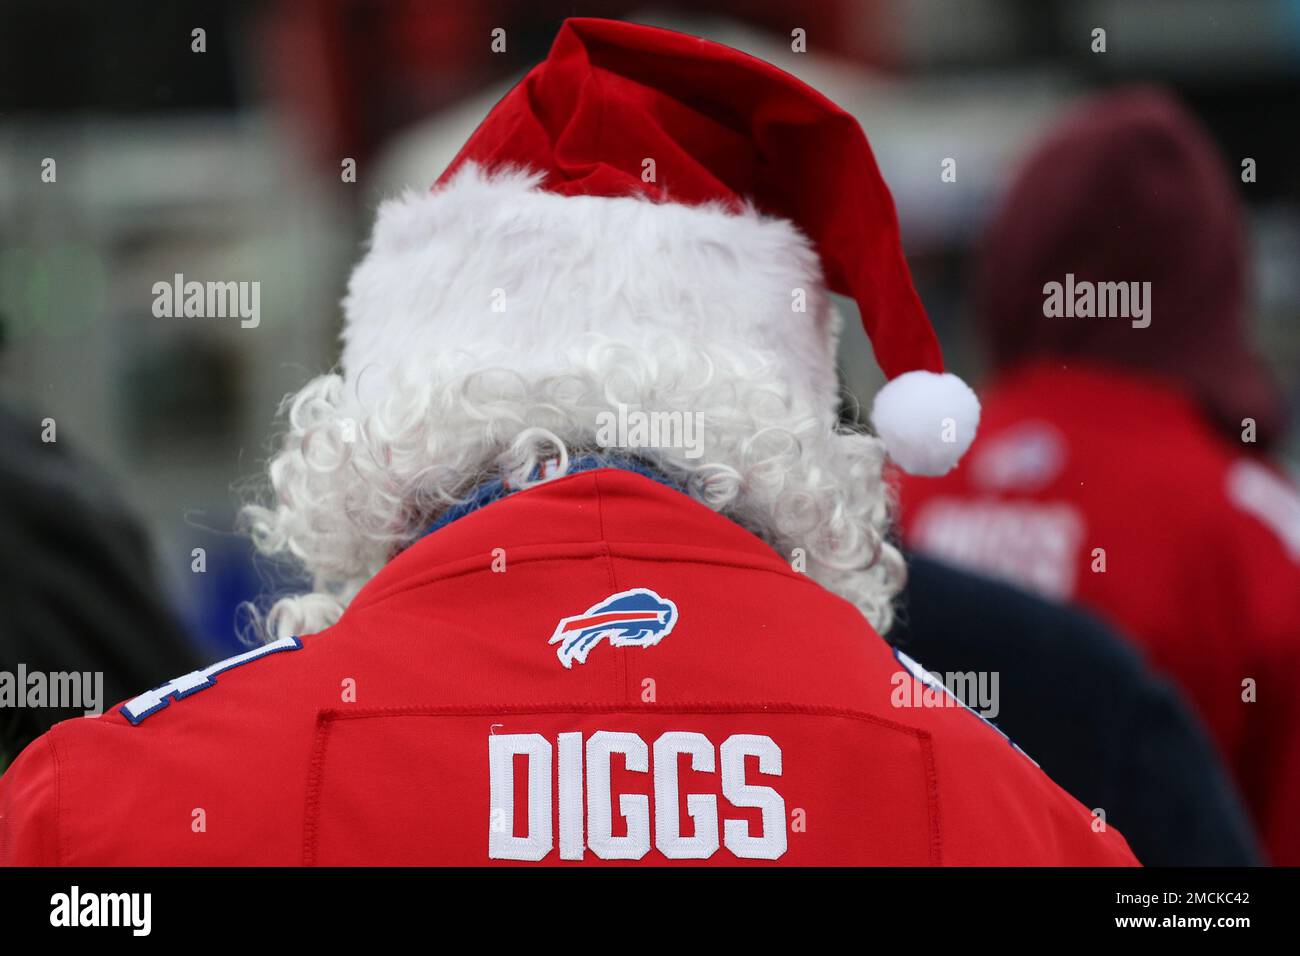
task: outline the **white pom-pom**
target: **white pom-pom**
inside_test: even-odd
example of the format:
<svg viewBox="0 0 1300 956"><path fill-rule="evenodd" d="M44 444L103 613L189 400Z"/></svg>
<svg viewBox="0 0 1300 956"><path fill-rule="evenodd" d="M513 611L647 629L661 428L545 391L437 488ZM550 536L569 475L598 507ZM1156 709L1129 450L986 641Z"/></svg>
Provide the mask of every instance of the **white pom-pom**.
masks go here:
<svg viewBox="0 0 1300 956"><path fill-rule="evenodd" d="M969 448L974 438L980 415L979 401L972 389L956 375L916 370L896 376L877 392L872 407L871 422L885 444L890 457L907 473L922 476L941 476L951 470Z"/></svg>

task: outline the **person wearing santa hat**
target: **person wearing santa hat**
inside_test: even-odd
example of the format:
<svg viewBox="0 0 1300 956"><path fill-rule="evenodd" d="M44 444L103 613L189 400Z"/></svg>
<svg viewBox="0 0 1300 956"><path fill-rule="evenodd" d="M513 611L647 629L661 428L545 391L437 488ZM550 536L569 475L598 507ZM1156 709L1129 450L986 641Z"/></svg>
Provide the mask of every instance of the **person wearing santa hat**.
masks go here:
<svg viewBox="0 0 1300 956"><path fill-rule="evenodd" d="M932 675L882 641L905 567L889 538L885 456L920 474L946 471L973 439L979 407L967 386L947 373L903 259L893 205L858 123L813 90L763 62L690 36L629 24L577 18L564 23L548 57L492 110L432 190L386 203L348 288L341 369L312 381L290 402L283 446L269 466L274 503L247 512L259 548L301 561L312 587L270 607L263 646L130 699L101 720L64 723L26 751L0 785L5 862L246 864L571 863L1134 865L1124 837L1059 788L1000 732L960 705ZM889 382L875 400L876 436L837 429L836 322L828 291L853 296Z"/></svg>
<svg viewBox="0 0 1300 956"><path fill-rule="evenodd" d="M1026 160L982 244L975 307L989 343L994 372L983 393L983 428L968 461L945 477L904 479L900 495L905 538L916 549L1011 580L1051 598L1086 604L1135 640L1153 665L1181 684L1219 744L1273 863L1300 865L1300 569L1300 495L1263 452L1282 430L1283 403L1265 364L1248 348L1247 258L1239 205L1222 158L1194 119L1166 93L1138 87L1087 100L1050 131ZM1145 285L1143 315L1100 315L1094 293L1103 283ZM1065 292L1069 309L1048 304ZM1109 706L1104 688L1096 688L1099 707Z"/></svg>

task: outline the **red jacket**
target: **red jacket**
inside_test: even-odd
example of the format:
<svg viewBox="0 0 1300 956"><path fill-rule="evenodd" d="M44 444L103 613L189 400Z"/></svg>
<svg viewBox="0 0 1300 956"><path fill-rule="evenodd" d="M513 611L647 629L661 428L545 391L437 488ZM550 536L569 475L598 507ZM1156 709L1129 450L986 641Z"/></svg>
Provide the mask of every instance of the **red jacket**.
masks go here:
<svg viewBox="0 0 1300 956"><path fill-rule="evenodd" d="M912 547L1005 577L1056 598L1088 604L1134 638L1159 668L1174 676L1194 701L1231 764L1274 862L1300 865L1300 630L1300 500L1283 478L1218 435L1190 399L1174 388L1126 373L1078 364L1067 367L1043 363L1009 374L984 394L980 436L960 468L942 479L905 479L901 494L905 538Z"/></svg>
<svg viewBox="0 0 1300 956"><path fill-rule="evenodd" d="M435 531L395 559L359 594L338 624L322 633L277 644L94 718L64 722L26 750L0 783L0 859L9 864L467 864L581 861L922 865L947 864L1134 864L1126 843L1114 829L1094 830L1092 817L989 724L931 691L929 707L891 705L918 685L855 608L792 569L761 540L677 491L639 474L603 469L574 474L506 497Z"/></svg>

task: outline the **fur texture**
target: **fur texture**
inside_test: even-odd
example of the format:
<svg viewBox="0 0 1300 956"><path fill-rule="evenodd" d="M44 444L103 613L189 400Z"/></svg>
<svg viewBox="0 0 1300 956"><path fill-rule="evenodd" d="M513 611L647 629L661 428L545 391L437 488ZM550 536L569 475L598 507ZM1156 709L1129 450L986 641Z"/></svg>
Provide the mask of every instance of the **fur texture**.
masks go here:
<svg viewBox="0 0 1300 956"><path fill-rule="evenodd" d="M898 376L887 383L878 391L873 401L871 423L886 444L890 456L897 465L910 474L922 476L943 476L955 466L973 443L980 416L980 404L974 392L963 380L952 374L915 370Z"/></svg>
<svg viewBox="0 0 1300 956"><path fill-rule="evenodd" d="M817 256L801 233L788 221L761 216L752 209L655 203L643 198L566 197L537 189L537 176L509 170L489 176L470 163L442 188L429 193L410 193L381 207L368 253L349 282L342 362L346 378L368 397L372 371L378 380L401 364L421 365L430 355L464 350L485 366L502 365L524 373L555 371L554 349L593 333L636 347L664 333L716 343L742 343L768 355L799 402L831 412L835 402L836 315L825 294Z"/></svg>

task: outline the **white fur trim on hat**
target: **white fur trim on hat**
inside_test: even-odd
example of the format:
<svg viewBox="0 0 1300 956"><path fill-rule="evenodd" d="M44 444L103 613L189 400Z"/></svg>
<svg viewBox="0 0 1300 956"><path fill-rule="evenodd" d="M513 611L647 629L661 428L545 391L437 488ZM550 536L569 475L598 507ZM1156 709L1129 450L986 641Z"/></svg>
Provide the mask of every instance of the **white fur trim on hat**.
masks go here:
<svg viewBox="0 0 1300 956"><path fill-rule="evenodd" d="M769 368L754 371L832 421L838 393L834 359L838 327L815 250L792 223L745 209L652 202L644 198L566 197L538 188L539 177L519 170L489 173L467 163L450 181L428 193L411 192L380 207L369 251L351 275L347 296L342 363L347 382L382 389L387 372L446 352L467 353L475 364L504 366L526 374L565 371L565 349L579 346L588 335L600 335L635 347L662 331L724 347L732 341L761 356Z"/></svg>
<svg viewBox="0 0 1300 956"><path fill-rule="evenodd" d="M922 476L941 476L953 468L972 443L980 419L980 404L975 394L967 384L955 375L917 370L898 375L876 393L871 414L872 424L884 442L891 458L907 473Z"/></svg>

